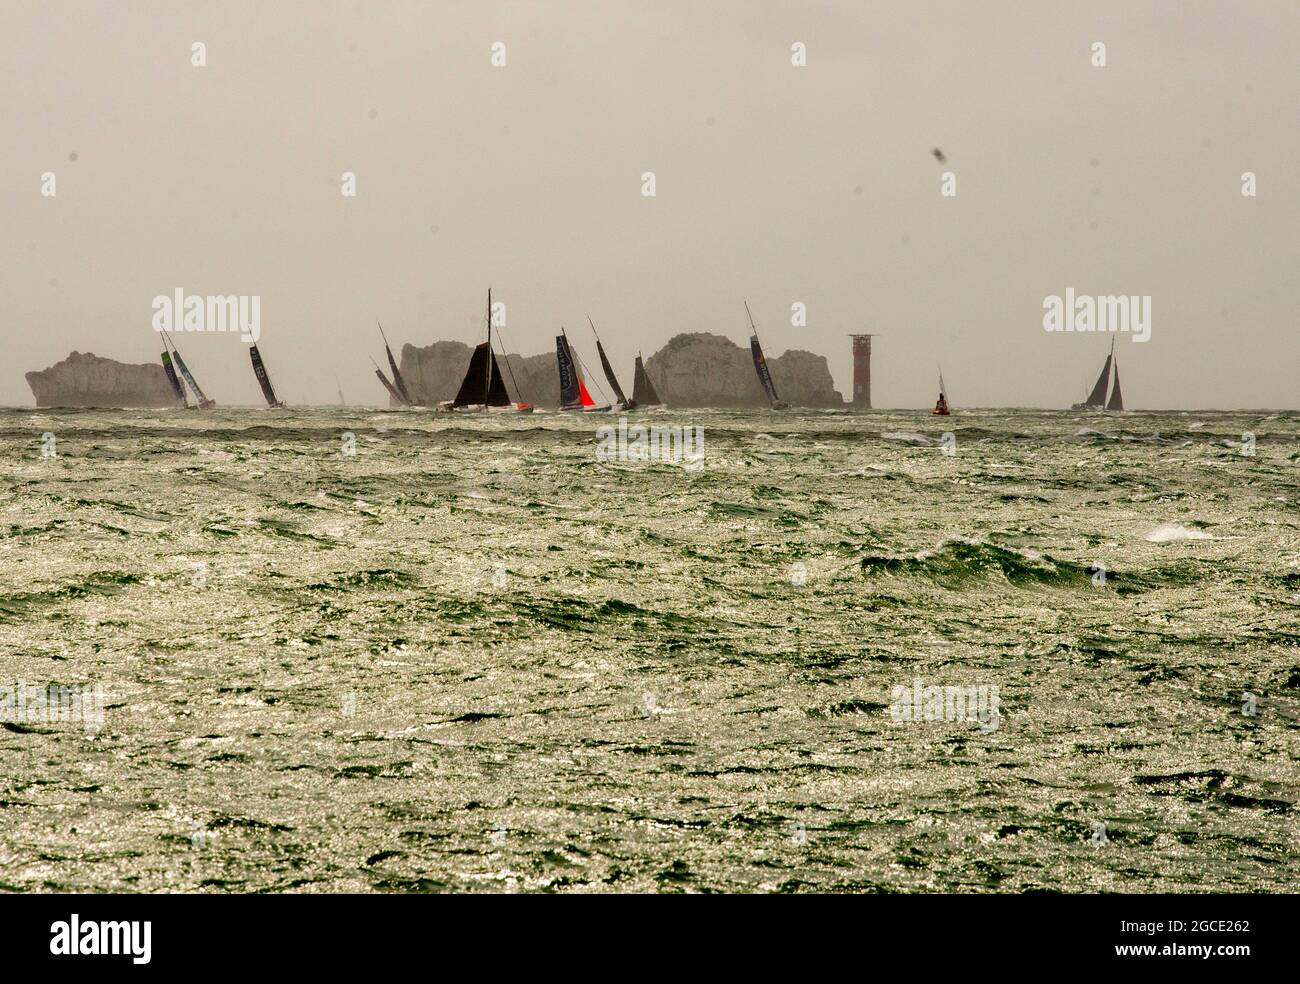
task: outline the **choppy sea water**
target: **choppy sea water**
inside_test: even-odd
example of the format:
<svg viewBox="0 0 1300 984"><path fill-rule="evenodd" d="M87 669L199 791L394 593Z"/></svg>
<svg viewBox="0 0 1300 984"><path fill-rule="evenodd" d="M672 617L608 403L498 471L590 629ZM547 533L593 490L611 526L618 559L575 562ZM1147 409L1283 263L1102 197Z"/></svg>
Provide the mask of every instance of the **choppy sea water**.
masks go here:
<svg viewBox="0 0 1300 984"><path fill-rule="evenodd" d="M100 686L103 722L48 721L10 709L0 731L0 889L23 891L1295 891L1300 884L1300 414L962 412L944 421L923 413L636 413L632 423L704 427L704 466L600 462L594 428L614 419L543 414L482 419L343 408L278 412L0 411L0 687ZM896 720L890 705L918 685L998 688L997 720Z"/></svg>

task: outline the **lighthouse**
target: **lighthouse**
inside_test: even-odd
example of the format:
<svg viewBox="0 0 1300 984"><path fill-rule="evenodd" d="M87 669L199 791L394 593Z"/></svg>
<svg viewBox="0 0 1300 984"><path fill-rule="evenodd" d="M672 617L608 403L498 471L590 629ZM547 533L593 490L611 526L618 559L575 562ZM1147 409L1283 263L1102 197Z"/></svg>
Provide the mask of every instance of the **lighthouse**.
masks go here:
<svg viewBox="0 0 1300 984"><path fill-rule="evenodd" d="M850 334L853 341L853 388L850 406L855 409L871 409L871 376L870 372L871 354L871 339L874 334Z"/></svg>

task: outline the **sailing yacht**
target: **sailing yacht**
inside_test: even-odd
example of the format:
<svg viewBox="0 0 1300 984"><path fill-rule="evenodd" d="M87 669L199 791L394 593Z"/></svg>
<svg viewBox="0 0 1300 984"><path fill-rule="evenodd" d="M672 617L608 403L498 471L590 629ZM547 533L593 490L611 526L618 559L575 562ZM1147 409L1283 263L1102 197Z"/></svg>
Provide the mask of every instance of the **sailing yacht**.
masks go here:
<svg viewBox="0 0 1300 984"><path fill-rule="evenodd" d="M439 404L439 409L464 413L487 412L533 412L534 407L524 402L513 402L506 387L492 348L492 312L491 291L489 287L487 306L487 340L475 347L465 376L454 400Z"/></svg>
<svg viewBox="0 0 1300 984"><path fill-rule="evenodd" d="M641 353L639 351L635 361L632 406L644 408L654 406L664 406L663 401L659 396L645 369Z"/></svg>
<svg viewBox="0 0 1300 984"><path fill-rule="evenodd" d="M565 412L607 412L611 409L610 405L597 406L588 391L580 372L576 358L567 340L567 335L562 327L562 334L556 337L557 361L560 385L560 411Z"/></svg>
<svg viewBox="0 0 1300 984"><path fill-rule="evenodd" d="M383 341L388 361L393 377L391 385L376 365L376 370L387 389L400 405L409 406L414 404L399 369L388 342L381 323L377 322Z"/></svg>
<svg viewBox="0 0 1300 984"><path fill-rule="evenodd" d="M250 357L256 377L269 408L276 409L285 408L285 403L277 398L259 351L258 347L255 343L250 346Z"/></svg>
<svg viewBox="0 0 1300 984"><path fill-rule="evenodd" d="M1090 393L1082 403L1076 403L1071 406L1071 410L1103 409L1109 411L1120 411L1124 409L1118 374L1117 361L1114 356L1114 338L1112 338L1112 345L1100 375ZM1114 384L1108 401L1107 394L1113 370Z"/></svg>
<svg viewBox="0 0 1300 984"><path fill-rule="evenodd" d="M933 410L931 415L937 415L948 416L951 412L946 396L946 389L940 368L939 377L940 388L939 397Z"/></svg>
<svg viewBox="0 0 1300 984"><path fill-rule="evenodd" d="M755 369L762 387L769 401L771 409L783 410L788 409L789 404L779 399L776 389L759 340L752 316L746 301L745 306L751 327L750 346Z"/></svg>
<svg viewBox="0 0 1300 984"><path fill-rule="evenodd" d="M625 396L611 365L605 353L597 332L592 321L588 315L588 320L596 339L597 351L607 380L617 399L615 409L620 412L636 408L637 404L635 399L630 400Z"/></svg>
<svg viewBox="0 0 1300 984"><path fill-rule="evenodd" d="M197 383L182 357L173 340L168 333L164 331L165 346L169 346L172 354L172 359L176 369L195 395L198 409L209 409L216 405L215 401L207 398Z"/></svg>

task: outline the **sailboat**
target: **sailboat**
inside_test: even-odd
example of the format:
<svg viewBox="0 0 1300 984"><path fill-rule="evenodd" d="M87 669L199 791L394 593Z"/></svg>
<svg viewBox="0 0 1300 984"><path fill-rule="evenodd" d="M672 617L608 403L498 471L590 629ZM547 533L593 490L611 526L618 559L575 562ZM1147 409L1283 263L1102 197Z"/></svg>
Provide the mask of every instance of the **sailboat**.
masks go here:
<svg viewBox="0 0 1300 984"><path fill-rule="evenodd" d="M347 406L341 386L341 385L336 374L336 384L338 395L338 406Z"/></svg>
<svg viewBox="0 0 1300 984"><path fill-rule="evenodd" d="M165 345L169 345L172 353L172 357L175 367L193 392L198 402L198 409L209 409L216 405L215 401L207 398L197 383L181 356L178 349L168 333L164 331Z"/></svg>
<svg viewBox="0 0 1300 984"><path fill-rule="evenodd" d="M931 415L940 415L947 416L951 413L946 396L946 389L940 368L939 373L940 390L938 399Z"/></svg>
<svg viewBox="0 0 1300 984"><path fill-rule="evenodd" d="M1112 338L1112 345L1100 375L1084 402L1071 405L1072 410L1104 409L1109 410L1123 410L1122 396L1120 392L1117 365L1114 355L1114 338ZM1108 402L1107 394L1113 369L1114 371L1114 387Z"/></svg>
<svg viewBox="0 0 1300 984"><path fill-rule="evenodd" d="M604 373L617 399L616 408L619 412L634 409L637 405L635 399L628 400L621 387L610 363L605 353L594 324L588 315L588 320L596 339L597 349Z"/></svg>
<svg viewBox="0 0 1300 984"><path fill-rule="evenodd" d="M562 327L562 334L556 337L557 362L560 384L560 411L565 412L606 412L610 410L610 405L597 406L588 391L580 373L577 361L567 340L567 336Z"/></svg>
<svg viewBox="0 0 1300 984"><path fill-rule="evenodd" d="M745 308L750 321L751 329L750 344L753 361L760 383L766 394L772 409L788 409L789 405L779 399L759 340L752 316L746 301Z"/></svg>
<svg viewBox="0 0 1300 984"><path fill-rule="evenodd" d="M491 345L492 331L491 319L492 315L491 292L489 288L487 307L487 340L475 347L465 376L455 399L449 403L440 403L440 409L462 412L533 412L533 407L528 403L511 401Z"/></svg>
<svg viewBox="0 0 1300 984"><path fill-rule="evenodd" d="M641 407L662 406L663 402L654 387L644 367L642 355L638 352L635 362L632 406Z"/></svg>
<svg viewBox="0 0 1300 984"><path fill-rule="evenodd" d="M277 399L264 364L257 346L254 342L250 347L250 357L254 371L267 404L272 409L285 407L285 403Z"/></svg>
<svg viewBox="0 0 1300 984"><path fill-rule="evenodd" d="M174 394L177 409L191 409L184 390L176 374L169 351L165 348L161 358L166 376Z"/></svg>
<svg viewBox="0 0 1300 984"><path fill-rule="evenodd" d="M402 395L389 380L382 371L382 369L371 359L376 375L389 393L392 398L400 404L406 404Z"/></svg>
<svg viewBox="0 0 1300 984"><path fill-rule="evenodd" d="M392 385L388 387L400 404L411 406L414 402L411 398L383 330L381 324L377 322L383 339L388 361L393 377ZM384 384L388 385L386 379Z"/></svg>

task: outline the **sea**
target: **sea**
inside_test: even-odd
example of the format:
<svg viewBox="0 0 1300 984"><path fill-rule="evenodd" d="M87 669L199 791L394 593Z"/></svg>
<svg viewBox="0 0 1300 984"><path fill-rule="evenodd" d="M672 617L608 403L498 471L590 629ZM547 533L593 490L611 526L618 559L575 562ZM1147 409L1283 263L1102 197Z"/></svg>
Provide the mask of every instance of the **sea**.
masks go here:
<svg viewBox="0 0 1300 984"><path fill-rule="evenodd" d="M1300 414L1292 412L1053 412L1032 410L732 412L699 410L481 415L334 407L203 411L5 409L0 418L0 890L16 892L979 892L1280 892L1300 889Z"/></svg>

